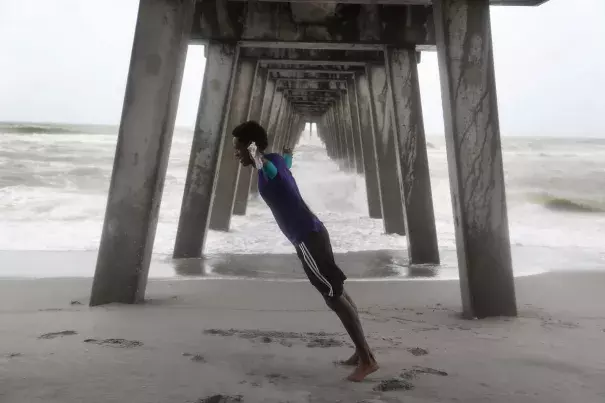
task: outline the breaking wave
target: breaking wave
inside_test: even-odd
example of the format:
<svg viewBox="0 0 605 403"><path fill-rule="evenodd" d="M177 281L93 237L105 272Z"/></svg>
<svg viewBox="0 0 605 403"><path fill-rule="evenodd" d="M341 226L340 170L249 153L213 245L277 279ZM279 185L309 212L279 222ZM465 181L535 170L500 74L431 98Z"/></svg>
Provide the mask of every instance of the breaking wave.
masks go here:
<svg viewBox="0 0 605 403"><path fill-rule="evenodd" d="M25 135L36 134L86 134L109 133L117 133L117 127L110 125L81 125L46 123L33 124L31 123L0 123L0 133L9 134L21 134Z"/></svg>
<svg viewBox="0 0 605 403"><path fill-rule="evenodd" d="M605 212L605 205L592 200L572 199L573 198L560 197L549 194L543 194L535 198L537 203L550 210L562 212L591 213L600 213Z"/></svg>

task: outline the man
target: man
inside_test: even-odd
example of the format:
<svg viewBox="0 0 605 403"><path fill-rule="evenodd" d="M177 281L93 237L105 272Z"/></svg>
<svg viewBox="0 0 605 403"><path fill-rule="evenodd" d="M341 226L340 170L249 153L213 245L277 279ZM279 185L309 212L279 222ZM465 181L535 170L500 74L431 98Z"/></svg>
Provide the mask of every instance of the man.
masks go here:
<svg viewBox="0 0 605 403"><path fill-rule="evenodd" d="M259 193L271 210L282 232L292 243L310 281L323 296L328 306L337 314L355 345L355 353L341 364L357 367L346 379L359 382L379 368L365 338L355 305L344 289L345 275L335 263L328 233L322 222L314 215L304 201L290 171L292 155L290 150L284 149L284 157L274 153L264 154L268 144L266 131L257 122L249 121L241 124L233 130L233 142L236 156L244 167L255 166L258 170L258 185Z"/></svg>

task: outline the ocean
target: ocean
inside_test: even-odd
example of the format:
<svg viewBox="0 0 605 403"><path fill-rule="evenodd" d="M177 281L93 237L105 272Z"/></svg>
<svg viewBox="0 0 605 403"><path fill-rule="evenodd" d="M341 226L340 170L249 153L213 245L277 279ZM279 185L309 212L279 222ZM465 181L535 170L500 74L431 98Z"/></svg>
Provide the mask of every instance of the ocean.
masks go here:
<svg viewBox="0 0 605 403"><path fill-rule="evenodd" d="M0 125L0 277L86 277L93 276L117 138L117 127L111 126L5 123ZM503 136L503 146L510 231L515 275L527 275L553 270L605 270L605 139L530 137ZM318 138L305 133L297 149L292 169L307 203L325 223L331 235L334 250L344 262L360 266L385 265L372 279L387 276L389 281L414 278L405 258L406 241L403 237L383 234L382 221L368 218L364 180L361 176L341 171L337 164L329 159ZM254 257L280 256L293 253L292 247L278 229L269 211L260 199L252 199L249 204L247 216L233 216L231 232L210 231L206 247L207 256L232 256L231 264L216 264L216 273L231 274L238 272L228 265L265 265ZM174 136L155 243L150 277L170 277L181 274L182 262L175 262L170 258L175 238L192 136L192 130L177 129ZM454 231L444 137L427 136L432 188L442 265L431 269L431 278L448 279L457 277ZM274 264L264 278L299 278L302 271L287 265ZM363 273L372 273L372 266L366 269L356 269ZM252 277L264 277L260 268Z"/></svg>

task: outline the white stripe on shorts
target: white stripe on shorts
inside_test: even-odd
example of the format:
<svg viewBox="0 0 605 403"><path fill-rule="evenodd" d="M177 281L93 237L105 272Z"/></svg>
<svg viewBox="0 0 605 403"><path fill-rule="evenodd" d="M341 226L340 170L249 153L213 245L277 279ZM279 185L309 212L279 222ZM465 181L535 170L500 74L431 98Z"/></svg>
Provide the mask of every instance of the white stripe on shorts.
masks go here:
<svg viewBox="0 0 605 403"><path fill-rule="evenodd" d="M328 287L328 296L331 297L334 295L332 286L328 280L322 275L316 263L308 249L304 243L300 243L299 246L303 254L304 259L310 269L317 278Z"/></svg>

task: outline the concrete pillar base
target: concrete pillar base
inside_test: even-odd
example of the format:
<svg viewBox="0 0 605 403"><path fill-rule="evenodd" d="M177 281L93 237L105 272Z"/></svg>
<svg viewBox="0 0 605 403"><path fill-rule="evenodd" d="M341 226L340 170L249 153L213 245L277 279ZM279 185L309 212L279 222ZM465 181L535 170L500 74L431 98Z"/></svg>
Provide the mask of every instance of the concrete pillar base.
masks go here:
<svg viewBox="0 0 605 403"><path fill-rule="evenodd" d="M418 75L415 50L386 48L386 64L390 78L393 98L395 124L395 130L398 140L402 177L403 198L405 205L405 224L407 232L408 253L410 264L440 264L429 170L428 159L422 113Z"/></svg>
<svg viewBox="0 0 605 403"><path fill-rule="evenodd" d="M114 164L90 301L91 306L112 303L136 303L144 299L149 268L177 108L195 1L191 0L179 1L161 0L151 2L141 2L139 6L129 73L127 82Z"/></svg>
<svg viewBox="0 0 605 403"><path fill-rule="evenodd" d="M508 224L496 91L488 0L435 0L433 4L438 55L441 80L446 142L455 225L461 290L464 313L467 317L513 316L517 314Z"/></svg>
<svg viewBox="0 0 605 403"><path fill-rule="evenodd" d="M206 47L207 59L201 95L191 151L173 256L175 258L198 258L202 256L211 212L211 206L216 183L216 173L222 147L229 147L231 144L224 144L226 117L229 111L229 103L238 55L235 45L226 45L210 42Z"/></svg>

